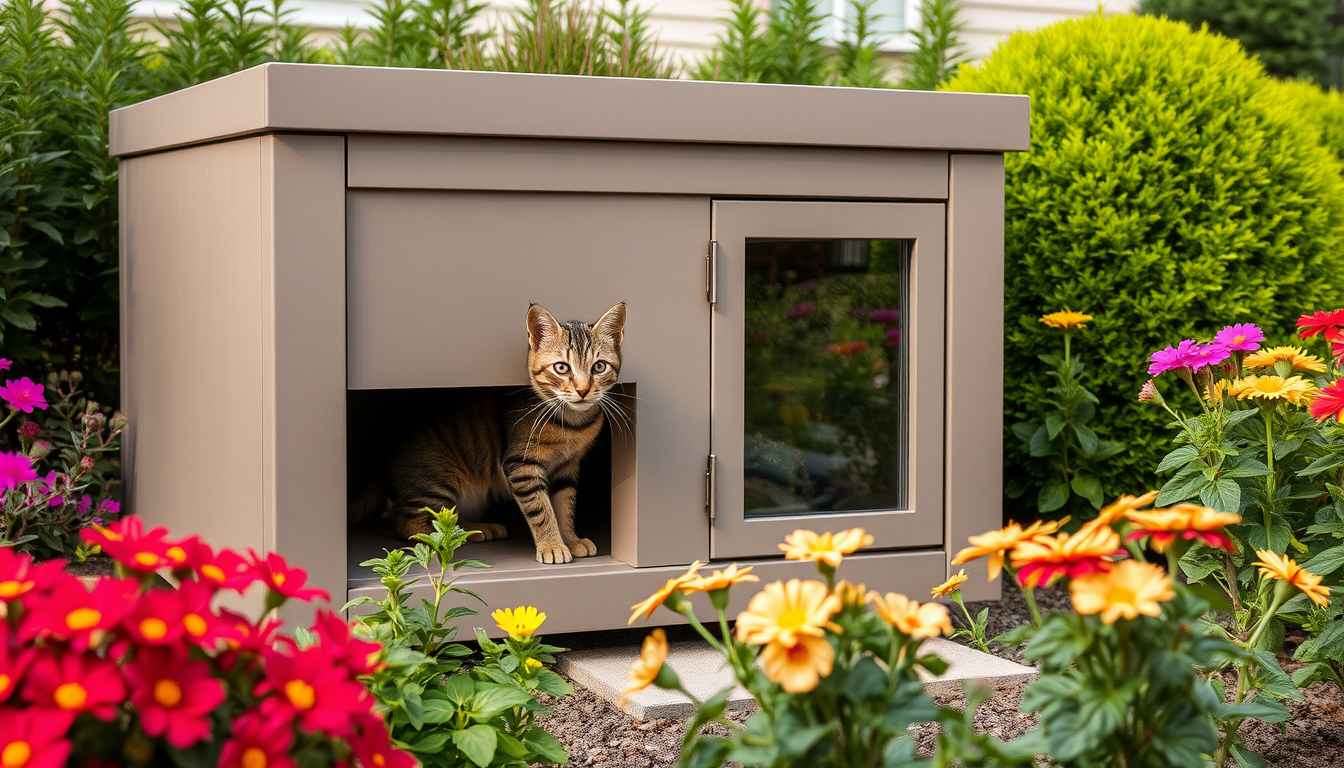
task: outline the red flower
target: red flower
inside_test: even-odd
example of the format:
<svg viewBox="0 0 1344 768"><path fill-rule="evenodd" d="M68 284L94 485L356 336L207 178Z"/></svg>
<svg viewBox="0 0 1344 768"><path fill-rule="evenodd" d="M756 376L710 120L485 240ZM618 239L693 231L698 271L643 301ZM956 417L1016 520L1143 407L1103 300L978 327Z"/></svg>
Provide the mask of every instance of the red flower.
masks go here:
<svg viewBox="0 0 1344 768"><path fill-rule="evenodd" d="M329 655L318 647L284 653L277 649L267 649L262 652L266 676L253 693L258 696L270 694L261 704L261 713L269 717L296 720L302 730L322 733L338 738L348 735L351 730L351 715L368 711L370 705L363 685L353 680L346 669L332 665Z"/></svg>
<svg viewBox="0 0 1344 768"><path fill-rule="evenodd" d="M73 649L79 651L100 643L105 633L123 620L136 606L138 583L131 579L101 578L90 592L78 578L62 572L40 600L33 600L23 624L22 636L24 640L39 637L47 637L70 642Z"/></svg>
<svg viewBox="0 0 1344 768"><path fill-rule="evenodd" d="M1303 315L1298 319L1296 325L1300 330L1300 337L1305 339L1320 334L1324 334L1326 339L1332 341L1340 338L1340 332L1344 327L1344 309L1329 311L1318 311L1311 315Z"/></svg>
<svg viewBox="0 0 1344 768"><path fill-rule="evenodd" d="M153 589L141 596L134 610L125 618L123 625L136 643L144 645L167 645L177 642L185 632L185 621L186 608L178 590L166 589Z"/></svg>
<svg viewBox="0 0 1344 768"><path fill-rule="evenodd" d="M843 357L850 358L871 348L867 341L852 341L850 342L829 344L825 349L827 353L839 355Z"/></svg>
<svg viewBox="0 0 1344 768"><path fill-rule="evenodd" d="M135 659L124 667L125 676L131 687L131 701L139 712L144 733L152 737L163 736L169 744L180 749L189 747L210 737L212 728L210 713L226 699L224 684L211 676L209 666L203 662L189 660L186 647L179 645L168 648L144 648L137 652Z"/></svg>
<svg viewBox="0 0 1344 768"><path fill-rule="evenodd" d="M10 547L0 547L0 603L6 603L15 599L34 589L45 589L62 573L66 560L51 560L36 566L29 555L18 552Z"/></svg>
<svg viewBox="0 0 1344 768"><path fill-rule="evenodd" d="M302 588L307 578L306 572L298 568L290 568L282 556L275 553L268 553L263 561L254 550L249 549L250 564L257 578L263 582L271 591L284 597L307 601L318 598L329 601L330 597L326 591L315 588Z"/></svg>
<svg viewBox="0 0 1344 768"><path fill-rule="evenodd" d="M233 723L233 737L223 745L217 768L296 768L296 763L288 754L293 742L293 732L289 721L265 717L255 711L248 711L238 717Z"/></svg>
<svg viewBox="0 0 1344 768"><path fill-rule="evenodd" d="M136 572L149 573L173 564L175 558L169 556L169 550L177 546L167 540L168 530L160 527L144 533L142 521L137 517L129 516L106 527L94 525L81 531L81 538L88 544L100 546L107 555L123 566ZM176 554L185 563L186 553L178 546Z"/></svg>
<svg viewBox="0 0 1344 768"><path fill-rule="evenodd" d="M314 630L320 640L319 648L325 651L338 663L345 665L356 675L372 674L384 666L379 660L382 650L381 644L363 640L353 636L350 625L338 615L328 611L318 611L316 618Z"/></svg>
<svg viewBox="0 0 1344 768"><path fill-rule="evenodd" d="M199 582L209 585L216 589L226 589L242 592L257 578L243 558L234 551L226 549L220 550L217 554L206 544L197 537L192 537L181 543L187 554L186 565L191 568Z"/></svg>
<svg viewBox="0 0 1344 768"><path fill-rule="evenodd" d="M414 768L416 764L415 758L391 745L390 738L385 724L380 717L366 712L356 717L356 730L355 735L347 739L355 758L363 768Z"/></svg>
<svg viewBox="0 0 1344 768"><path fill-rule="evenodd" d="M5 621L0 621L0 702L6 701L16 689L37 650L31 648L12 647L9 625Z"/></svg>
<svg viewBox="0 0 1344 768"><path fill-rule="evenodd" d="M54 712L48 710L0 708L0 722L5 726L0 734L0 764L5 768L63 768L72 746L65 737L74 719L74 713Z"/></svg>
<svg viewBox="0 0 1344 768"><path fill-rule="evenodd" d="M59 655L49 652L37 657L26 675L24 690L24 698L38 707L60 710L73 713L88 712L101 719L110 721L115 717L117 705L125 699L126 693L122 679L114 663L88 654L64 653Z"/></svg>
<svg viewBox="0 0 1344 768"><path fill-rule="evenodd" d="M1322 388L1317 397L1309 406L1310 415L1319 421L1323 421L1333 418L1339 422L1344 423L1344 379L1339 379Z"/></svg>
<svg viewBox="0 0 1344 768"><path fill-rule="evenodd" d="M216 648L221 641L230 642L238 638L239 634L234 622L215 612L210 606L215 594L213 588L199 582L186 581L181 583L177 591L177 597L182 608L181 623L185 636L196 645L207 650Z"/></svg>

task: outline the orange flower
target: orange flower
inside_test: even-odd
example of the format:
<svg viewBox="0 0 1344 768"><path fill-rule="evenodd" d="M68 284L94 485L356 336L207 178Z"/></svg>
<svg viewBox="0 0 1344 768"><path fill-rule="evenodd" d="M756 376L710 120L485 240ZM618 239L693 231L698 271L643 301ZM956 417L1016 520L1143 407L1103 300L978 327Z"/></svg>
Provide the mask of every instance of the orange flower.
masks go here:
<svg viewBox="0 0 1344 768"><path fill-rule="evenodd" d="M746 611L738 615L736 627L738 641L756 645L779 642L791 648L803 636L824 637L826 627L831 626L830 617L841 609L840 597L828 592L826 585L820 582L792 579L786 583L776 582L766 585L762 591L753 596Z"/></svg>
<svg viewBox="0 0 1344 768"><path fill-rule="evenodd" d="M751 566L739 570L736 563L732 563L726 570L716 570L706 576L697 576L683 584L681 588L683 592L689 593L698 592L711 592L725 589L735 584L760 581L757 576L748 573L752 570Z"/></svg>
<svg viewBox="0 0 1344 768"><path fill-rule="evenodd" d="M1222 548L1235 553L1235 546L1230 537L1219 529L1242 521L1239 515L1217 511L1203 506L1191 504L1179 504L1169 509L1156 509L1130 512L1127 516L1137 529L1126 536L1129 541L1149 536L1154 550L1161 553L1178 537L1188 540L1199 540L1212 547Z"/></svg>
<svg viewBox="0 0 1344 768"><path fill-rule="evenodd" d="M992 581L1000 575L1006 552L1014 549L1017 545L1034 537L1055 533L1069 518L1065 518L1059 521L1049 522L1036 521L1024 529L1019 524L1011 522L1005 528L976 536L969 537L968 542L974 546L962 549L952 560L952 565L960 565L981 557L988 556L988 579Z"/></svg>
<svg viewBox="0 0 1344 768"><path fill-rule="evenodd" d="M642 645L640 656L632 666L628 678L631 685L620 695L617 706L623 708L630 695L646 688L656 679L664 664L669 651L669 647L664 630L660 628L653 630L645 639Z"/></svg>
<svg viewBox="0 0 1344 768"><path fill-rule="evenodd" d="M668 580L665 585L646 600L632 607L634 612L627 623L632 625L642 612L646 621L652 614L674 591L679 590L696 578L696 572L707 564L696 559L685 574Z"/></svg>
<svg viewBox="0 0 1344 768"><path fill-rule="evenodd" d="M1121 618L1132 620L1141 614L1156 617L1161 615L1160 602L1172 600L1175 596L1171 586L1171 581L1160 567L1145 562L1126 560L1119 563L1109 572L1094 573L1076 578L1070 584L1071 598L1076 611L1083 616L1100 613L1103 623L1112 624Z"/></svg>
<svg viewBox="0 0 1344 768"><path fill-rule="evenodd" d="M933 588L931 593L935 597L945 597L959 590L961 584L969 580L963 568L958 574L954 575L942 584Z"/></svg>
<svg viewBox="0 0 1344 768"><path fill-rule="evenodd" d="M865 584L854 584L846 580L840 580L835 587L835 593L839 598L843 607L848 607L858 605L862 605L866 600L867 591Z"/></svg>
<svg viewBox="0 0 1344 768"><path fill-rule="evenodd" d="M1294 369L1320 373L1325 371L1324 362L1317 356L1308 354L1300 348L1291 346L1280 346L1259 351L1247 356L1244 362L1244 367L1254 369L1273 368L1286 378ZM1284 364L1281 368L1278 363Z"/></svg>
<svg viewBox="0 0 1344 768"><path fill-rule="evenodd" d="M1254 563L1264 577L1283 581L1296 587L1309 597L1314 603L1323 608L1329 606L1330 587L1320 585L1323 578L1305 570L1293 560L1285 556L1280 556L1268 550L1257 550L1256 554L1260 559Z"/></svg>
<svg viewBox="0 0 1344 768"><path fill-rule="evenodd" d="M873 543L875 537L865 533L862 528L854 528L834 534L828 532L819 535L811 531L800 529L787 536L784 544L777 547L786 554L786 559L791 560L821 562L833 569L838 568L845 556Z"/></svg>
<svg viewBox="0 0 1344 768"><path fill-rule="evenodd" d="M1012 563L1018 570L1017 578L1020 584L1030 587L1051 583L1062 576L1073 578L1110 569L1112 564L1109 559L1121 553L1119 535L1107 526L1085 526L1072 536L1062 532L1055 537L1039 536L1018 545L1012 553Z"/></svg>
<svg viewBox="0 0 1344 768"><path fill-rule="evenodd" d="M913 638L929 638L952 633L953 629L946 606L935 603L921 604L897 593L887 593L884 597L873 591L869 596L869 600L874 606L880 616L902 633Z"/></svg>
<svg viewBox="0 0 1344 768"><path fill-rule="evenodd" d="M1082 313L1065 309L1041 316L1040 321L1049 327L1066 329L1083 328L1089 322L1093 320L1092 316Z"/></svg>
<svg viewBox="0 0 1344 768"><path fill-rule="evenodd" d="M1099 525L1111 525L1121 518L1127 517L1130 512L1138 510L1152 503L1158 496L1159 491L1150 491L1138 497L1126 494L1121 496L1110 504L1102 507L1094 521Z"/></svg>
<svg viewBox="0 0 1344 768"><path fill-rule="evenodd" d="M761 655L762 667L768 679L779 684L787 693L803 693L813 690L822 678L828 676L833 669L834 651L830 643L824 638L802 636L792 645L776 642L766 644Z"/></svg>

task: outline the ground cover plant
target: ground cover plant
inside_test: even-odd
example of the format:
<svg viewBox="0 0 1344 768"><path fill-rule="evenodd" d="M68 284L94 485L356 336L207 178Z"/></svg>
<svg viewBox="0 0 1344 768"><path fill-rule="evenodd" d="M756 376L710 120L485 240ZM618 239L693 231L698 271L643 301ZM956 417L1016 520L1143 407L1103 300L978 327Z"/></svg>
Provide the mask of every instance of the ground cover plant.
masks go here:
<svg viewBox="0 0 1344 768"><path fill-rule="evenodd" d="M1220 322L1255 320L1270 335L1290 334L1298 305L1336 306L1344 283L1340 236L1344 218L1344 184L1315 127L1274 91L1274 81L1230 39L1154 17L1096 15L1010 36L984 61L962 68L945 87L957 91L1030 94L1032 101L1032 151L1007 155L1005 255L1006 263L1006 419L1009 424L1036 419L1039 393L1052 382L1036 356L1056 342L1037 318L1060 307L1084 308L1098 319L1088 328L1089 388L1098 398L1096 419L1129 447L1106 463L1097 478L1108 488L1143 488L1166 450L1165 413L1131 408L1133 390L1143 381L1132 365L1175 334L1186 338ZM1013 468L1031 466L1026 448L1010 438L1005 461ZM1050 473L1034 468L1021 498L1036 500Z"/></svg>

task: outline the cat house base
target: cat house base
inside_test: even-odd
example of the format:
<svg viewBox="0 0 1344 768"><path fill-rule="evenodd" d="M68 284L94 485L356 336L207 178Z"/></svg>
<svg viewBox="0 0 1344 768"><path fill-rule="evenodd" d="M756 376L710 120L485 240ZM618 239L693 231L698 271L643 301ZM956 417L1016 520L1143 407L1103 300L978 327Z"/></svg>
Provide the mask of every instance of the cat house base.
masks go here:
<svg viewBox="0 0 1344 768"><path fill-rule="evenodd" d="M415 410L391 403L476 389L527 386L525 308L536 301L559 318L593 321L617 301L627 303L621 386L630 393L628 429L609 429L585 462L576 519L599 553L567 564L538 564L527 529L511 527L508 541L470 544L462 554L492 565L461 580L492 606L534 604L548 613L548 632L624 627L631 607L695 560L750 563L763 580L810 575L810 566L784 560L777 546L791 530L865 528L875 544L845 562L842 577L917 597L948 576L948 558L971 536L1001 523L1003 152L1028 149L1028 100L1014 96L421 70L268 64L112 113L112 148L121 159L123 407L131 422L124 444L127 508L147 521L224 546L278 551L340 601L381 591L361 562L398 542L345 523L353 479ZM966 599L996 598L998 590L973 563Z"/></svg>

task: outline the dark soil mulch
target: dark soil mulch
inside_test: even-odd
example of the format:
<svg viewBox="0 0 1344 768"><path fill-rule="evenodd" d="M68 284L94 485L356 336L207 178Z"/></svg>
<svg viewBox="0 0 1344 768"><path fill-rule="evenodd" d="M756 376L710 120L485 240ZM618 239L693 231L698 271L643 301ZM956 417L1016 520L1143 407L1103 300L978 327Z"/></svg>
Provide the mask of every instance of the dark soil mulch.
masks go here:
<svg viewBox="0 0 1344 768"><path fill-rule="evenodd" d="M114 575L114 561L105 555L97 554L80 563L70 562L65 567L66 571L78 577L98 577Z"/></svg>

